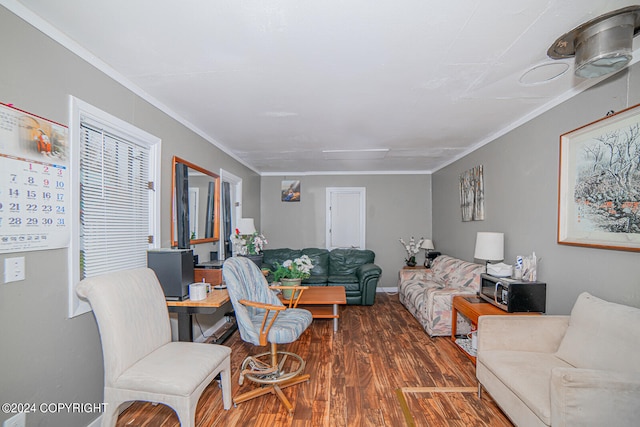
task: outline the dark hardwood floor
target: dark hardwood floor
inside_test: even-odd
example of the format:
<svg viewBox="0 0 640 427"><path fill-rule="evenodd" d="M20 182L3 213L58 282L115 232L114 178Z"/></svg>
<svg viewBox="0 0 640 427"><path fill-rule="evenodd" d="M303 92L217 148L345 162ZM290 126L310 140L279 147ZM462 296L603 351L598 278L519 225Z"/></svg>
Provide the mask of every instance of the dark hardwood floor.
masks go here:
<svg viewBox="0 0 640 427"><path fill-rule="evenodd" d="M418 323L400 303L397 296L378 293L374 306L346 306L341 308L339 331L334 334L331 320L316 319L298 341L281 348L300 354L307 362L306 372L312 374L309 382L285 389L285 393L296 409L291 417L274 395L268 395L243 403L226 411L222 407L221 392L215 380L204 392L197 407L196 422L197 427L222 426L412 426L512 426L486 392L480 401L476 394L475 366L454 345L447 337L430 338ZM124 411L118 419L117 427L146 426L178 427L179 423L174 411L164 405L136 402ZM236 331L224 344L232 348L232 378L233 396L256 386L247 381L240 388L238 381L240 363L247 355L269 350L244 343ZM462 392L432 392L427 387L464 388Z"/></svg>

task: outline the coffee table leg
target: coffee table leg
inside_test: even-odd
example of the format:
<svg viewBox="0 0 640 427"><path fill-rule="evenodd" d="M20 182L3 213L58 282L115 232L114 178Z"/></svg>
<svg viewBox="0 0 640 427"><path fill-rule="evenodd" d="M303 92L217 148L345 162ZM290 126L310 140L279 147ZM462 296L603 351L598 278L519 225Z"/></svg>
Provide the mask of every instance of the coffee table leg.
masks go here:
<svg viewBox="0 0 640 427"><path fill-rule="evenodd" d="M335 316L334 319L334 332L337 332L338 330L338 304L333 304L333 315Z"/></svg>

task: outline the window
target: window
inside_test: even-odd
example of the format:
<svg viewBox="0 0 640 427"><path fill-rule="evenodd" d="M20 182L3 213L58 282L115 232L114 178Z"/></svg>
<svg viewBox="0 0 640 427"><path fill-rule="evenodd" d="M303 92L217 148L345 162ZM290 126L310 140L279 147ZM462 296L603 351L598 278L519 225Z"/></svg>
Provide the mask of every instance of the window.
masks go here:
<svg viewBox="0 0 640 427"><path fill-rule="evenodd" d="M70 257L69 316L73 317L90 310L89 306L75 295L75 287L80 280L109 272L147 266L146 254L148 249L156 247L159 234L157 229L158 195L158 164L160 139L72 97L70 128L72 152L71 165L71 180L73 188L72 216L73 220Z"/></svg>

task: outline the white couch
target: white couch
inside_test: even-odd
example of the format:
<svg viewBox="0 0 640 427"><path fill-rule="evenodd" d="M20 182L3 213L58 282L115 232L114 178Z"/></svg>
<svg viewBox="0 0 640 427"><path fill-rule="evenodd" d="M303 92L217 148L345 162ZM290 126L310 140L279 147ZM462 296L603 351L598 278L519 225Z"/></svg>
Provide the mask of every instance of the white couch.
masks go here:
<svg viewBox="0 0 640 427"><path fill-rule="evenodd" d="M476 374L479 382L479 391L483 387L516 426L640 426L640 309L604 301L585 292L579 296L570 316L481 316L478 323L478 350Z"/></svg>
<svg viewBox="0 0 640 427"><path fill-rule="evenodd" d="M430 336L451 336L452 299L454 295L465 294L475 294L479 291L481 273L485 271L485 266L443 255L434 259L431 269L407 269L401 271L398 286L399 300L420 323ZM466 334L470 329L470 323L462 316L458 316L457 332Z"/></svg>

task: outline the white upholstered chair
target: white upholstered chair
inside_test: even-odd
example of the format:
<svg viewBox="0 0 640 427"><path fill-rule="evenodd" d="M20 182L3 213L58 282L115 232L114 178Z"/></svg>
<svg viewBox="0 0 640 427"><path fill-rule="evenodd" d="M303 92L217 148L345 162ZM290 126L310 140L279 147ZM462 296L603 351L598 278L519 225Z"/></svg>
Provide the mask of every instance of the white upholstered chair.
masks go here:
<svg viewBox="0 0 640 427"><path fill-rule="evenodd" d="M102 427L114 427L117 421L119 406L124 402L137 400L162 403L175 410L182 426L195 426L195 414L197 403L203 391L217 375L221 375L223 405L226 410L231 407L231 394L230 347L203 343L171 342L171 332L167 307L163 291L154 272L146 267L102 275L82 280L77 288L78 295L90 302L99 328L104 360L104 400L106 408L102 416Z"/></svg>

